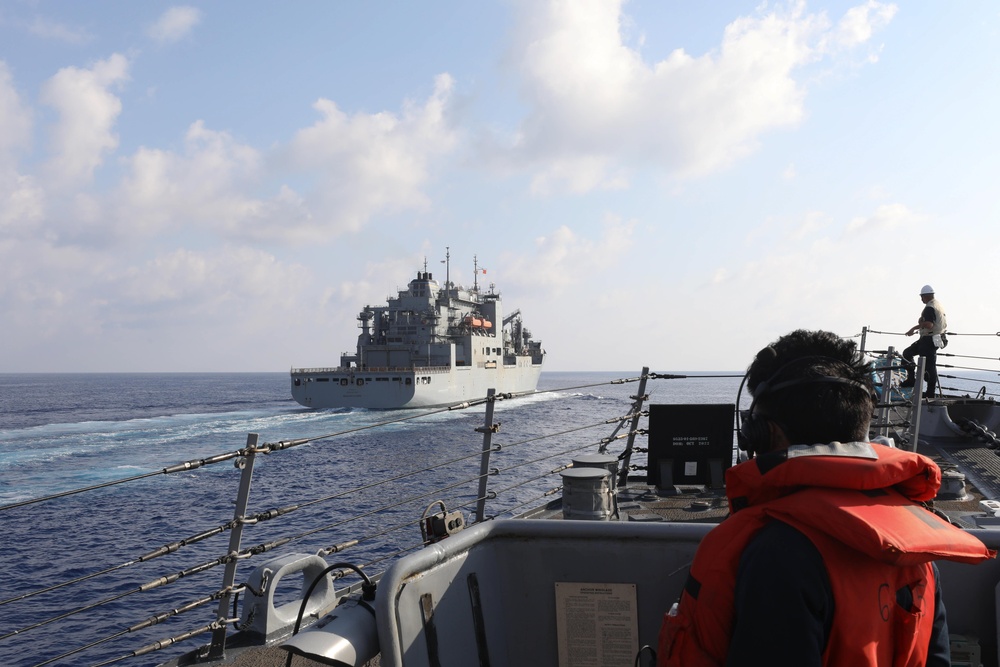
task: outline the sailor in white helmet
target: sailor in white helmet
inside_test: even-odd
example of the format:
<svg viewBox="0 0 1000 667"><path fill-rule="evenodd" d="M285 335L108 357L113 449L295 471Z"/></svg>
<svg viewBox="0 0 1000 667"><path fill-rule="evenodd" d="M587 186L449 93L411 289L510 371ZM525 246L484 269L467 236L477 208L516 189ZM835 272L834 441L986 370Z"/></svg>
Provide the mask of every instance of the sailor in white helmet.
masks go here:
<svg viewBox="0 0 1000 667"><path fill-rule="evenodd" d="M937 350L947 345L947 322L945 313L940 303L935 297L934 290L931 285L924 285L919 292L924 306L917 323L906 332L907 337L919 332L919 338L901 353L910 375L902 386L915 386L915 366L913 359L916 354L925 359L925 377L928 384L924 396L930 398L935 396L935 391L938 386L938 377L936 367L936 358Z"/></svg>

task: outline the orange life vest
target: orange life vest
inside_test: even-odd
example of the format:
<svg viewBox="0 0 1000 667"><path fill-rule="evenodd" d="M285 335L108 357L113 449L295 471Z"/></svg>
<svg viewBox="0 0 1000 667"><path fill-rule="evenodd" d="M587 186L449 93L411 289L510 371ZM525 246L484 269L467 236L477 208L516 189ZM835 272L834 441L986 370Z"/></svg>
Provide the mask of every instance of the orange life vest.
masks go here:
<svg viewBox="0 0 1000 667"><path fill-rule="evenodd" d="M797 446L750 460L727 471L726 482L732 515L705 536L698 549L678 605L664 617L657 655L658 665L692 667L725 665L733 629L736 576L743 548L766 523L777 518L806 535L819 551L828 570L836 610L823 656L824 665L871 665L916 666L925 664L934 614L934 581L930 561L941 558L972 563L996 556L979 541L916 503L933 498L940 484L940 470L928 457L868 443L833 443L829 445ZM896 603L896 590L909 587L914 605L907 611Z"/></svg>

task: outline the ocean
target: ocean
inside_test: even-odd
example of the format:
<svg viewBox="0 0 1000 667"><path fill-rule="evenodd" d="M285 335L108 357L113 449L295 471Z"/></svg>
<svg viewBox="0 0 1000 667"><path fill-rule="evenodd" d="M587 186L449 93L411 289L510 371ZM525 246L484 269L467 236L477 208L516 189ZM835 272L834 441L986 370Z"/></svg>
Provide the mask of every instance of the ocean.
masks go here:
<svg viewBox="0 0 1000 667"><path fill-rule="evenodd" d="M369 428L373 425L415 415L419 411L307 410L292 402L286 373L207 374L0 374L0 527L3 531L2 561L8 568L0 598L0 664L12 667L35 665L155 665L210 640L207 634L149 655L120 660L137 649L211 622L217 602L145 629L128 631L132 624L197 599L221 587L222 567L199 569L227 552L228 532L197 541L167 555L137 564L142 555L216 528L231 520L240 474L234 453L245 446L249 432L258 434L261 443L344 433L287 450L257 457L249 513L304 505L280 519L246 527L243 548L291 536L290 543L239 565L237 584L265 559L293 551L311 553L354 539L358 544L331 558L362 564L373 572L384 571L393 556L420 543L419 516L438 500L470 517L474 508L485 409L477 407ZM494 444L503 447L490 461L498 474L491 479L487 516L510 516L546 502L545 494L561 483L555 468L568 463L573 452L593 452L615 426L604 421L626 414L638 383L610 384L612 380L637 377L632 373L543 373L536 396L496 404ZM647 388L652 403L734 403L740 377L653 380ZM234 455L220 463L168 475L158 473L168 466L225 454ZM141 592L143 584L180 573L177 583ZM43 590L79 578L78 584ZM30 500L63 494L43 503Z"/></svg>

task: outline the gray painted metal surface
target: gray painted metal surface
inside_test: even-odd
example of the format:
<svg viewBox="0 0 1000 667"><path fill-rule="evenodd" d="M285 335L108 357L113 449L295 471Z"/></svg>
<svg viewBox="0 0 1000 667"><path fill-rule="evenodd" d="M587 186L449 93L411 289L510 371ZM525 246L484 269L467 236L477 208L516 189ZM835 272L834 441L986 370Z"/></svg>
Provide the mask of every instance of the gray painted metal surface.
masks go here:
<svg viewBox="0 0 1000 667"><path fill-rule="evenodd" d="M530 332L523 326L519 310L505 317L500 294L492 289L482 292L477 285L468 289L449 283L439 284L429 272L423 271L393 298L388 298L386 306L365 306L358 317L361 329L355 353L343 355L337 368L293 368L291 372L291 396L303 406L318 408L358 407L378 409L438 407L481 398L491 388L500 394L532 392L537 385L545 354L539 341L532 340Z"/></svg>

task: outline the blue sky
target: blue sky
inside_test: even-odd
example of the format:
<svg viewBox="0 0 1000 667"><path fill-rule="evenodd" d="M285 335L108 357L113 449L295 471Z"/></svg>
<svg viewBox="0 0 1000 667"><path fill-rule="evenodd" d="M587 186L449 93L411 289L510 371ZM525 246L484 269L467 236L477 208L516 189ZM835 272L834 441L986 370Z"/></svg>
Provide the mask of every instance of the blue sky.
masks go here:
<svg viewBox="0 0 1000 667"><path fill-rule="evenodd" d="M986 0L957 3L530 0L467 3L219 2L196 4L13 0L0 9L0 372L113 371L281 371L293 366L331 366L354 345L359 308L381 303L427 263L439 278L448 246L453 279L471 284L473 256L547 350L550 370L726 370L744 368L756 350L792 328L823 328L851 336L865 327L902 333L917 319L920 286L933 283L956 333L997 332L1000 151L1000 7ZM964 338L962 352L977 355L990 339ZM879 337L872 344L904 346L908 339Z"/></svg>

